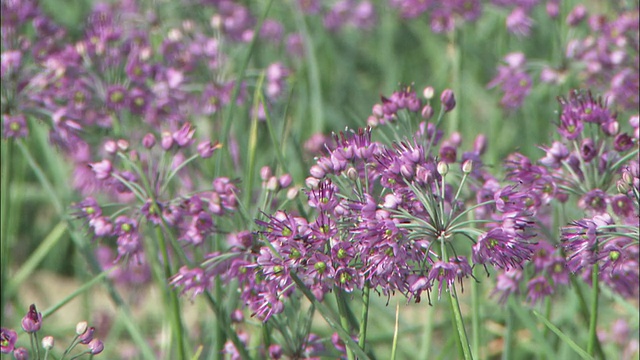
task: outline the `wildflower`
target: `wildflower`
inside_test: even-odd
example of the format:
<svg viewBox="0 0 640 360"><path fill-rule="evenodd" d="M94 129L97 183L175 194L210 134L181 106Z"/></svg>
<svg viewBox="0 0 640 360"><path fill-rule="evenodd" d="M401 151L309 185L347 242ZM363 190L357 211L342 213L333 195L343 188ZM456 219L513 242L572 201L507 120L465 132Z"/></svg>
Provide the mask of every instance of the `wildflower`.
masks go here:
<svg viewBox="0 0 640 360"><path fill-rule="evenodd" d="M45 336L42 340L42 347L46 350L50 350L53 348L54 344L54 338L51 336Z"/></svg>
<svg viewBox="0 0 640 360"><path fill-rule="evenodd" d="M104 347L104 346L103 342L99 340L94 338L88 344L89 352L91 355L95 355L99 354L103 351Z"/></svg>
<svg viewBox="0 0 640 360"><path fill-rule="evenodd" d="M22 320L22 327L25 332L32 333L39 331L42 325L42 314L39 312L37 312L35 304L29 306L29 310Z"/></svg>
<svg viewBox="0 0 640 360"><path fill-rule="evenodd" d="M553 289L549 283L546 277L542 276L538 276L530 280L527 285L528 292L527 299L531 304L535 304L541 299L553 293Z"/></svg>
<svg viewBox="0 0 640 360"><path fill-rule="evenodd" d="M24 138L28 136L28 129L26 120L25 116L21 114L15 115L3 114L3 136L6 138Z"/></svg>
<svg viewBox="0 0 640 360"><path fill-rule="evenodd" d="M446 112L453 110L456 104L456 103L453 91L449 89L445 89L441 94L441 102Z"/></svg>
<svg viewBox="0 0 640 360"><path fill-rule="evenodd" d="M13 352L13 355L16 360L28 360L29 358L29 354L27 349L23 347L18 347L20 348L16 348Z"/></svg>
<svg viewBox="0 0 640 360"><path fill-rule="evenodd" d="M6 354L11 353L14 349L15 344L17 340L17 333L13 330L5 328L1 328L0 333L0 352Z"/></svg>

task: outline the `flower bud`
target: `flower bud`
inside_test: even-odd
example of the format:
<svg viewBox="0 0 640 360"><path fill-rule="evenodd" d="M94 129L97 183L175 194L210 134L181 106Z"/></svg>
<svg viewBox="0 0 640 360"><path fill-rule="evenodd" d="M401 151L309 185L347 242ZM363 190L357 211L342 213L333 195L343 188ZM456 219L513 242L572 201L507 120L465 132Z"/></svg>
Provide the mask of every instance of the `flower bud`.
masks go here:
<svg viewBox="0 0 640 360"><path fill-rule="evenodd" d="M631 189L631 188L627 182L626 182L622 179L621 179L616 182L616 184L617 190L622 194L627 194Z"/></svg>
<svg viewBox="0 0 640 360"><path fill-rule="evenodd" d="M350 167L346 172L347 177L352 181L356 181L358 178L358 173L356 169L352 167Z"/></svg>
<svg viewBox="0 0 640 360"><path fill-rule="evenodd" d="M167 150L169 150L173 145L173 137L171 133L167 131L163 131L161 135L161 145L162 149Z"/></svg>
<svg viewBox="0 0 640 360"><path fill-rule="evenodd" d="M86 332L88 327L88 323L86 321L82 321L76 324L76 335L81 336L79 335L83 335Z"/></svg>
<svg viewBox="0 0 640 360"><path fill-rule="evenodd" d="M307 177L305 181L306 186L310 189L317 189L318 187L319 181L320 180L314 177Z"/></svg>
<svg viewBox="0 0 640 360"><path fill-rule="evenodd" d="M421 112L421 115L423 119L428 120L432 118L434 114L434 111L432 106L428 104L424 106Z"/></svg>
<svg viewBox="0 0 640 360"><path fill-rule="evenodd" d="M113 140L108 140L104 143L103 147L106 153L112 155L116 153L118 149L117 148L117 143Z"/></svg>
<svg viewBox="0 0 640 360"><path fill-rule="evenodd" d="M23 347L18 347L20 348L16 348L13 352L13 355L16 360L28 360L29 358L28 351L27 349Z"/></svg>
<svg viewBox="0 0 640 360"><path fill-rule="evenodd" d="M265 181L269 179L272 175L272 174L271 170L269 166L263 166L260 170L260 176L263 181Z"/></svg>
<svg viewBox="0 0 640 360"><path fill-rule="evenodd" d="M293 180L291 175L289 174L283 174L278 180L281 187L281 188L285 188L291 185L292 181Z"/></svg>
<svg viewBox="0 0 640 360"><path fill-rule="evenodd" d="M101 340L96 339L94 339L89 342L88 347L92 356L100 353L104 350L104 345Z"/></svg>
<svg viewBox="0 0 640 360"><path fill-rule="evenodd" d="M468 174L472 172L473 168L473 161L469 159L470 160L466 160L462 165L462 171L466 174Z"/></svg>
<svg viewBox="0 0 640 360"><path fill-rule="evenodd" d="M440 161L437 165L437 169L438 173L442 176L444 176L448 173L449 169L449 167L447 163L443 161Z"/></svg>
<svg viewBox="0 0 640 360"><path fill-rule="evenodd" d="M127 151L129 147L129 143L127 140L123 139L119 139L116 143L119 150L125 152L123 151Z"/></svg>
<svg viewBox="0 0 640 360"><path fill-rule="evenodd" d="M310 169L310 175L314 178L319 179L324 177L325 175L325 171L321 167L317 165L313 165Z"/></svg>
<svg viewBox="0 0 640 360"><path fill-rule="evenodd" d="M47 350L49 350L53 348L54 344L54 338L51 336L45 336L42 340L42 347Z"/></svg>
<svg viewBox="0 0 640 360"><path fill-rule="evenodd" d="M423 97L428 100L432 99L435 93L434 88L430 86L428 86L424 88L423 93Z"/></svg>
<svg viewBox="0 0 640 360"><path fill-rule="evenodd" d="M297 196L299 191L300 190L294 187L292 188L291 188L287 191L287 195L286 195L288 200L294 200Z"/></svg>
<svg viewBox="0 0 640 360"><path fill-rule="evenodd" d="M270 191L275 191L279 190L279 185L278 180L275 176L271 176L266 183L266 189Z"/></svg>
<svg viewBox="0 0 640 360"><path fill-rule="evenodd" d="M148 133L143 137L142 142L142 144L145 148L150 149L155 145L156 141L154 134Z"/></svg>
<svg viewBox="0 0 640 360"><path fill-rule="evenodd" d="M379 124L379 120L376 116L372 115L370 115L367 119L367 124L369 127L374 128L378 126Z"/></svg>
<svg viewBox="0 0 640 360"><path fill-rule="evenodd" d="M35 304L31 304L29 310L22 320L22 327L25 332L30 333L34 333L40 330L42 323L42 314L39 312L37 312Z"/></svg>
<svg viewBox="0 0 640 360"><path fill-rule="evenodd" d="M446 89L442 92L441 97L441 102L444 107L445 112L449 112L455 108L456 102L454 94L452 90L450 89Z"/></svg>

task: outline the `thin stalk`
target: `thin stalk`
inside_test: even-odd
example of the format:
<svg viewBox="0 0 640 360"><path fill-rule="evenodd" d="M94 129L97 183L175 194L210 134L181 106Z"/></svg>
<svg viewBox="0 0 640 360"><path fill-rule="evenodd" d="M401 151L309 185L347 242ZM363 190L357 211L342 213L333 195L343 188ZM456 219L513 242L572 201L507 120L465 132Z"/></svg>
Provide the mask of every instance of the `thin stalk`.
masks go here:
<svg viewBox="0 0 640 360"><path fill-rule="evenodd" d="M507 360L511 359L512 353L513 342L514 320L514 316L513 311L511 306L507 308L506 319L506 324L504 332L504 349L502 355L502 359ZM509 301L512 302L512 298L509 298Z"/></svg>
<svg viewBox="0 0 640 360"><path fill-rule="evenodd" d="M13 146L13 140L9 139L8 141L2 141L3 150L1 154L1 158L0 189L0 217L0 280L2 284L6 284L8 279L7 268L9 250L8 237L9 211L7 211L9 204L10 198L8 190L11 176L10 169L10 163L12 158ZM5 287L3 285L0 296L0 318L4 319L4 313L7 294Z"/></svg>
<svg viewBox="0 0 640 360"><path fill-rule="evenodd" d="M359 338L358 342L361 348L365 351L366 332L367 334L368 317L370 297L370 287L367 281L364 287L363 292L362 298L363 304L361 316L360 326L359 333Z"/></svg>
<svg viewBox="0 0 640 360"><path fill-rule="evenodd" d="M425 323L423 330L423 339L419 359L425 359L429 358L431 348L430 348L432 336L433 326L433 320L432 316L434 308L433 306L429 306L424 313L426 314Z"/></svg>
<svg viewBox="0 0 640 360"><path fill-rule="evenodd" d="M590 314L587 303L585 297L577 280L574 274L570 276L571 281L571 285L575 292L578 298L578 301L581 314L585 322L590 322ZM596 350L600 358L605 359L605 356L600 342L598 338L596 338Z"/></svg>
<svg viewBox="0 0 640 360"><path fill-rule="evenodd" d="M480 353L480 344L482 340L480 329L481 320L480 311L480 307L481 299L480 301L481 284L474 279L471 284L472 310L472 355L476 358L481 358Z"/></svg>
<svg viewBox="0 0 640 360"><path fill-rule="evenodd" d="M455 283L451 285L449 293L449 297L451 309L453 314L453 318L456 329L459 336L460 346L461 346L464 359L467 360L473 359L471 352L469 341L464 324L460 308L456 290ZM444 238L440 237L441 246L443 262L445 258L448 259L446 250L446 246Z"/></svg>
<svg viewBox="0 0 640 360"><path fill-rule="evenodd" d="M394 334L393 338L392 347L391 360L395 360L396 359L397 349L398 338L399 322L399 303L397 303L396 306L396 314L395 319Z"/></svg>
<svg viewBox="0 0 640 360"><path fill-rule="evenodd" d="M178 347L179 359L183 360L187 358L184 345L184 341L180 311L179 302L175 291L168 289L169 293L169 298L172 315L171 319L173 331L176 337ZM164 264L165 280L169 279L172 275L171 266L169 260L166 241L161 227L157 226L155 228L157 237L159 242Z"/></svg>
<svg viewBox="0 0 640 360"><path fill-rule="evenodd" d="M339 312L339 316L342 327L347 333L351 334L350 330L350 326L348 316L348 312L347 305L345 301L343 292L339 289L335 289L335 294ZM348 346L346 346L345 350L348 360L355 360L354 354Z"/></svg>
<svg viewBox="0 0 640 360"><path fill-rule="evenodd" d="M587 351L589 355L593 356L595 353L596 344L598 341L596 329L597 322L598 304L598 292L599 294L598 284L599 266L597 263L593 265L592 272L592 293L590 317L589 334L589 338L587 347Z"/></svg>

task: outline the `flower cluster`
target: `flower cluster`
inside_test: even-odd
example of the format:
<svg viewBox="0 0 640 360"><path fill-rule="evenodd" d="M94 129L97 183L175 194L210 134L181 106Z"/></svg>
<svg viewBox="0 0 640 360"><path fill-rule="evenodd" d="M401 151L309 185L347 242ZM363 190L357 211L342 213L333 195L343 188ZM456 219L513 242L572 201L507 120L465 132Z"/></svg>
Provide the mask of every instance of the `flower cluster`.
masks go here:
<svg viewBox="0 0 640 360"><path fill-rule="evenodd" d="M88 326L87 322L79 322L76 327L75 337L65 350L62 359L69 354L79 345L83 345L87 347L73 357L76 358L84 354L96 355L101 353L105 347L102 341L95 337L94 334L96 329ZM39 359L40 350L38 347L38 335L42 327L43 317L41 313L37 311L36 306L31 304L27 313L22 320L22 328L31 338L31 350L33 355ZM26 360L30 358L28 349L24 347L16 347L18 337L17 332L11 329L0 328L0 353L5 354L13 354L14 358L18 360ZM45 358L54 346L54 338L51 336L45 336L42 340L42 346L46 353Z"/></svg>
<svg viewBox="0 0 640 360"><path fill-rule="evenodd" d="M605 15L595 14L588 18L589 34L583 38L577 38L569 42L567 46L567 58L578 68L588 87L602 91L608 99L621 108L629 110L637 109L639 105L639 69L638 71L640 31L638 24L640 11L637 6L627 11L621 12L613 19L608 19ZM572 12L567 20L572 25L577 25L580 19L586 18L586 11L582 7L582 11Z"/></svg>
<svg viewBox="0 0 640 360"><path fill-rule="evenodd" d="M514 110L520 108L531 90L532 84L531 76L527 72L525 68L526 64L526 56L522 53L510 53L503 58L506 65L502 65L498 66L498 73L495 78L490 81L487 87L491 88L499 86L504 95L500 102L501 106L508 110Z"/></svg>
<svg viewBox="0 0 640 360"><path fill-rule="evenodd" d="M241 298L257 317L265 320L283 311L285 299L293 294L296 276L322 301L326 293L338 289L348 292L370 288L387 295L398 292L418 301L437 284L439 294L472 274L472 264L508 269L517 268L532 256L534 248L530 241L530 224L524 217L530 215L526 195L513 185L494 189L490 200L481 199L474 206L471 183L487 181L490 177L482 168L480 156L484 148L478 140L475 149L459 156L460 134L455 134L445 141L437 127L445 113L456 105L451 90L442 92L440 117L434 125L422 121L413 137L387 145L372 140L372 128L334 135L334 142L310 169L306 193L309 206L316 214L297 215L286 211L277 211L256 222L262 229L260 239L247 232L237 236L238 246L227 256L214 255L200 268L184 269L174 277L174 285L200 292L207 287L213 275L220 274L224 281L239 280ZM402 122L420 119L424 108L413 90L405 89L384 100L377 115L380 122L392 119ZM478 228L471 227L466 215L479 205L489 209ZM471 261L463 254L472 254Z"/></svg>
<svg viewBox="0 0 640 360"><path fill-rule="evenodd" d="M584 214L583 218L562 227L559 242L553 239L541 240L533 260L535 267L533 278L528 281L528 296L533 302L554 292L560 286L566 285L569 279L569 273L580 274L590 283L595 264L601 281L624 296L631 297L638 295L638 262L639 246L638 239L639 193L637 115L631 118L630 124L634 131L633 135L622 131L616 115L609 110L601 99L596 99L589 92L573 91L568 98L560 98L561 109L557 130L561 138L548 147L542 147L546 154L536 164L523 155L514 154L507 160L508 179L519 182L528 195L531 207L537 209L537 222L552 235L554 226L563 226L552 219L545 205L553 203L573 203ZM503 299L511 293L516 293L522 274L516 270L500 275L496 291L502 293ZM548 244L561 245L556 250Z"/></svg>

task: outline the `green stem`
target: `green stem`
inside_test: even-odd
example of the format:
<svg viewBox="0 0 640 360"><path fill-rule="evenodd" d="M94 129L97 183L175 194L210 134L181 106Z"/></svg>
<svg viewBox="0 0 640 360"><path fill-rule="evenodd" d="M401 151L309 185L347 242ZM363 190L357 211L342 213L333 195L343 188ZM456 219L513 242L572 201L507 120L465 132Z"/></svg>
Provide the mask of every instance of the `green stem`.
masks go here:
<svg viewBox="0 0 640 360"><path fill-rule="evenodd" d="M587 351L589 355L593 356L595 352L596 344L598 341L596 327L597 323L598 301L598 292L599 294L598 284L599 266L597 263L593 265L592 274L592 296L590 317L589 334L589 339L587 347Z"/></svg>
<svg viewBox="0 0 640 360"><path fill-rule="evenodd" d="M480 311L480 307L481 299L480 301L481 284L473 278L471 286L472 316L472 329L473 333L472 338L472 355L476 358L481 358L480 353L480 344L482 340L480 330L481 318Z"/></svg>
<svg viewBox="0 0 640 360"><path fill-rule="evenodd" d="M504 349L502 355L502 359L507 360L511 359L512 353L513 340L514 322L514 316L513 311L511 306L507 307L506 320L506 325L504 331ZM509 298L508 302L513 302L512 298Z"/></svg>
<svg viewBox="0 0 640 360"><path fill-rule="evenodd" d="M396 304L396 309L395 322L393 340L392 345L391 360L395 360L396 359L397 349L398 340L399 326L399 303Z"/></svg>
<svg viewBox="0 0 640 360"><path fill-rule="evenodd" d="M419 357L418 358L422 359L426 359L430 357L431 353L430 352L431 348L430 347L432 336L434 321L433 316L432 316L434 308L433 306L429 306L425 311L426 316L425 320L425 324L423 330L423 339Z"/></svg>
<svg viewBox="0 0 640 360"><path fill-rule="evenodd" d="M216 316L218 324L217 328L222 330L225 334L231 341L234 345L239 354L241 359L246 360L252 359L251 358L244 345L239 338L236 332L229 326L228 321L228 317L224 313L222 308L210 292L206 291L205 293L206 299L210 307L213 311Z"/></svg>
<svg viewBox="0 0 640 360"><path fill-rule="evenodd" d="M460 346L461 346L464 359L467 360L473 359L468 338L464 324L460 308L456 290L455 283L450 286L449 297L451 309L453 314L453 318L456 329L459 336ZM448 259L446 250L446 246L445 241L443 237L440 238L443 262L444 259Z"/></svg>
<svg viewBox="0 0 640 360"><path fill-rule="evenodd" d="M8 190L10 182L10 162L12 158L13 146L13 140L10 139L2 142L1 164L0 183L0 202L0 280L2 284L6 284L8 279L7 268L9 250L8 237L8 226L9 212L7 211L10 198ZM4 319L4 313L7 294L3 285L0 296L0 318Z"/></svg>
<svg viewBox="0 0 640 360"><path fill-rule="evenodd" d="M179 359L183 360L187 358L185 350L183 332L180 310L179 300L175 291L171 289L168 289L169 293L169 298L172 316L171 318L173 330L177 340ZM165 280L169 279L172 275L172 271L168 255L167 246L163 232L160 226L155 227L157 237L159 242L164 264Z"/></svg>
<svg viewBox="0 0 640 360"><path fill-rule="evenodd" d="M340 321L343 329L351 336L350 326L348 316L348 312L347 305L345 301L343 292L339 289L335 288L334 291L338 307ZM355 360L354 355L350 348L346 345L345 350L348 360Z"/></svg>
<svg viewBox="0 0 640 360"><path fill-rule="evenodd" d="M358 342L361 348L365 351L366 332L367 334L368 317L370 297L370 287L367 281L364 287L363 292L362 300L363 302L363 306L361 316L360 326L359 333L359 340Z"/></svg>
<svg viewBox="0 0 640 360"><path fill-rule="evenodd" d="M590 314L586 300L579 283L577 282L575 274L570 276L572 288L574 289L577 296L580 310L582 316L585 322L590 322ZM605 357L602 347L598 338L596 336L596 350L600 358L604 359Z"/></svg>

